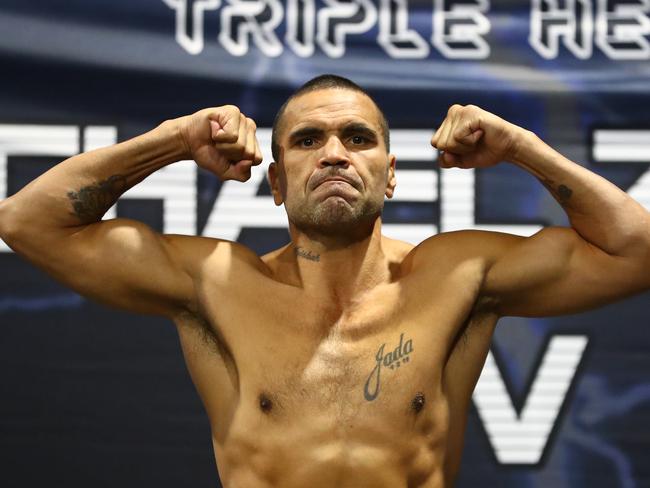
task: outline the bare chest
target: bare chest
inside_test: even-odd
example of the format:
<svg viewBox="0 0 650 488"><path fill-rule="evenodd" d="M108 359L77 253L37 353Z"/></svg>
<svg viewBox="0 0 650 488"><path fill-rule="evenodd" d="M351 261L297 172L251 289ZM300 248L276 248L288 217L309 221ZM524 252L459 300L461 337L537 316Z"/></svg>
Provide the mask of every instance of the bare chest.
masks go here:
<svg viewBox="0 0 650 488"><path fill-rule="evenodd" d="M262 380L254 382L252 392L259 392L259 397L268 401L268 412L280 419L292 417L297 412L318 412L324 417L360 427L367 421L380 413L383 418L393 417L402 419L421 411L426 397L431 399L439 394L442 349L434 345L417 327L398 323L395 327L357 339L351 339L343 332L335 332L311 345L304 344L304 348L300 353L279 361L273 361L273 368L268 363L252 376Z"/></svg>
<svg viewBox="0 0 650 488"><path fill-rule="evenodd" d="M456 292L442 288L430 291L424 301L420 290L414 293L408 288L392 285L376 290L350 309L340 310L330 305L326 298L296 294L283 297L287 290L276 290L273 294L258 296L254 304L214 308L215 324L238 324L223 328L221 334L238 372L238 391L262 409L279 416L306 409L327 412L340 418L358 415L375 408L401 415L420 408L421 396L438 396L443 368L459 328L471 310L475 296L468 292Z"/></svg>
<svg viewBox="0 0 650 488"><path fill-rule="evenodd" d="M266 322L274 325L244 339L240 336L233 339L232 353L239 372L238 409L229 428L228 441L224 443L225 458L235 467L240 459L250 459L257 451L262 461L252 470L271 479L277 465L285 466L284 472L296 473L305 471L305 480L335 474L343 479L371 479L381 473L384 478L404 479L410 476L429 476L441 465L449 424L448 404L442 391L442 375L449 338L453 333L454 314L434 307L414 307L391 297L389 293L368 302L368 310L364 307L337 317L321 307L274 309L265 314ZM377 482L376 486L400 486L393 483ZM304 478L294 486L305 486Z"/></svg>

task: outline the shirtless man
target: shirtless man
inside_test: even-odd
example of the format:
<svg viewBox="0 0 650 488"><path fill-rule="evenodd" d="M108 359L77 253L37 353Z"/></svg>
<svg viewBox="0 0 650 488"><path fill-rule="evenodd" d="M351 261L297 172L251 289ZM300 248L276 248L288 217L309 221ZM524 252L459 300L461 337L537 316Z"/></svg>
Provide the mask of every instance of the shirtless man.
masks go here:
<svg viewBox="0 0 650 488"><path fill-rule="evenodd" d="M166 122L146 134L114 146L75 156L58 165L0 204L0 236L20 254L78 292L112 306L170 317L176 324L188 368L208 413L219 474L225 488L292 487L451 487L459 466L468 407L499 316L547 316L582 311L650 288L650 218L648 212L611 183L559 155L533 134L474 106L453 106L430 142L442 152L441 167L486 168L505 160L537 176L567 211L572 228L547 228L529 238L491 232L465 231L437 234L416 247L381 236L382 201L396 190L395 157L389 153L387 128L382 112L367 94L347 80L329 76L316 78L296 93L281 110L275 124L274 160L268 174L275 203L286 205L291 243L261 258L238 243L196 236L160 235L141 223L125 219L99 220L120 194L156 170L180 160L191 159L224 179L246 180L261 157L253 122L232 106L212 108Z"/></svg>

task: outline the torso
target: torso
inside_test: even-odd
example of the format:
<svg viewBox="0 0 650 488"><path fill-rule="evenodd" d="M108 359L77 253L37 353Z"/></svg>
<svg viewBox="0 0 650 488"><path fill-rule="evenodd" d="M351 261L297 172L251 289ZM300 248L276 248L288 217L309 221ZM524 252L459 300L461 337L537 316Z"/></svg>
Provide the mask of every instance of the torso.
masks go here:
<svg viewBox="0 0 650 488"><path fill-rule="evenodd" d="M481 309L479 291L484 272L480 259L467 259L440 248L440 258L425 270L403 244L392 249L399 270L394 281L377 286L346 310L335 310L326 298L283 283L273 256L264 258L270 272L262 273L255 266L233 265L234 281L227 276L212 280L204 278L199 285L201 311L181 315L176 320L188 368L205 405L212 427L214 450L224 488L257 487L450 487L458 467L469 399L485 359L497 317Z"/></svg>

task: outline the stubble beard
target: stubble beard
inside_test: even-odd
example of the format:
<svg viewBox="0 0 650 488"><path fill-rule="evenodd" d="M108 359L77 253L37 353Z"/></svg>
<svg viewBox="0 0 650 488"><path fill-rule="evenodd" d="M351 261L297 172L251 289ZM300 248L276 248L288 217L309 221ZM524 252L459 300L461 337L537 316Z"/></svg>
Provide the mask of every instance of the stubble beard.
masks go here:
<svg viewBox="0 0 650 488"><path fill-rule="evenodd" d="M369 200L358 200L352 204L341 197L335 196L326 198L323 202L314 203L301 202L301 204L286 207L289 220L297 229L309 235L320 235L330 237L352 237L359 233L370 232L377 218L381 216L383 208L383 198L379 201Z"/></svg>

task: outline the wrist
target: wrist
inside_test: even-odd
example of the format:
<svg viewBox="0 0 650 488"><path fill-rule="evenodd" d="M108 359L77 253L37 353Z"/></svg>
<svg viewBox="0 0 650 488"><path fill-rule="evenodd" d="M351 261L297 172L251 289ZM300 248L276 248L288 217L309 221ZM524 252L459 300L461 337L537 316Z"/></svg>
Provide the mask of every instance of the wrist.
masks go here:
<svg viewBox="0 0 650 488"><path fill-rule="evenodd" d="M192 154L186 139L183 127L184 127L183 121L184 117L166 120L159 125L155 130L160 132L165 141L169 143L171 152L175 161L188 160L192 160Z"/></svg>
<svg viewBox="0 0 650 488"><path fill-rule="evenodd" d="M530 160L530 157L533 147L541 142L535 133L529 130L514 125L515 128L513 137L512 148L508 157L508 161L519 166L525 166L525 163Z"/></svg>

